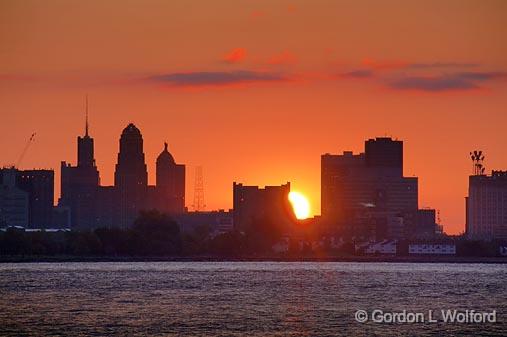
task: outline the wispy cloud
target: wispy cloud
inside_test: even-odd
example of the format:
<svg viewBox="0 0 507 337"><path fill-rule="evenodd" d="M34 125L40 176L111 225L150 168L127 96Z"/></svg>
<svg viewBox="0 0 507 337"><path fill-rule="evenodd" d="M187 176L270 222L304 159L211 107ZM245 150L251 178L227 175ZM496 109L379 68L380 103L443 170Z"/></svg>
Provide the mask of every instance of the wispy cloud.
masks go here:
<svg viewBox="0 0 507 337"><path fill-rule="evenodd" d="M478 67L481 65L477 63L470 63L448 62L435 62L433 63L413 63L407 64L406 68L417 69L428 69L449 68L469 68Z"/></svg>
<svg viewBox="0 0 507 337"><path fill-rule="evenodd" d="M165 84L171 86L220 86L243 83L266 82L273 82L288 81L291 79L286 75L277 73L244 70L240 71L220 72L185 72L156 75L149 78L152 81Z"/></svg>
<svg viewBox="0 0 507 337"><path fill-rule="evenodd" d="M415 70L419 69L423 70L440 69L449 68L447 69L458 68L469 68L478 67L481 65L477 63L449 62L411 62L400 60L377 60L368 58L361 61L361 66L374 70L387 70L406 69L410 69Z"/></svg>
<svg viewBox="0 0 507 337"><path fill-rule="evenodd" d="M365 78L369 78L374 76L374 72L372 70L368 69L358 69L360 70L355 70L338 74L338 77L345 78L355 78L360 79Z"/></svg>
<svg viewBox="0 0 507 337"><path fill-rule="evenodd" d="M223 61L227 62L232 64L241 62L242 61L246 58L247 54L247 52L245 48L235 48L229 52L223 57Z"/></svg>
<svg viewBox="0 0 507 337"><path fill-rule="evenodd" d="M458 91L463 90L470 90L482 88L484 82L507 77L507 72L461 72L459 73L445 74L433 76L406 76L395 80L389 83L389 87L398 90L414 90L430 92Z"/></svg>

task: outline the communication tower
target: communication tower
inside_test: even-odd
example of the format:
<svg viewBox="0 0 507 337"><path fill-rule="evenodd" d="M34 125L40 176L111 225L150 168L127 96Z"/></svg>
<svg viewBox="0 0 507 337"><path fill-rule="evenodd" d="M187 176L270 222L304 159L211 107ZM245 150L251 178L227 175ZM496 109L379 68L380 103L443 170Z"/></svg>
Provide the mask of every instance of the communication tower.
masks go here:
<svg viewBox="0 0 507 337"><path fill-rule="evenodd" d="M194 198L193 205L194 211L204 211L206 206L204 202L204 187L203 170L202 166L197 166L195 169L195 173L194 194Z"/></svg>
<svg viewBox="0 0 507 337"><path fill-rule="evenodd" d="M473 152L470 152L470 158L472 159L473 165L473 175L477 176L480 175L484 175L485 173L484 161L485 157L482 151L478 150L474 150Z"/></svg>

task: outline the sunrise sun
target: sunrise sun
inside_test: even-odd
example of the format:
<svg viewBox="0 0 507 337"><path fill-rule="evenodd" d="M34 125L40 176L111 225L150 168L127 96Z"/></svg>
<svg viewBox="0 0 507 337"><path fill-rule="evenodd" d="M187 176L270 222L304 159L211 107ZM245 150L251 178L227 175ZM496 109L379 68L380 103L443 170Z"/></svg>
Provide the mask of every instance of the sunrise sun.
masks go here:
<svg viewBox="0 0 507 337"><path fill-rule="evenodd" d="M289 201L291 202L295 215L297 219L305 219L309 217L310 213L310 205L308 200L302 193L293 191L289 193Z"/></svg>

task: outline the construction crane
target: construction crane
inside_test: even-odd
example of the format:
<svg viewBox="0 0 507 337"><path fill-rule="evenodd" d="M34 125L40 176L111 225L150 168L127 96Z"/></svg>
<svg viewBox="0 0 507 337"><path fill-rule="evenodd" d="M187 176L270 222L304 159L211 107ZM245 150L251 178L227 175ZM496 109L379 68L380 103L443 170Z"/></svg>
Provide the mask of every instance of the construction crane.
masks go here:
<svg viewBox="0 0 507 337"><path fill-rule="evenodd" d="M35 139L35 138L36 132L32 133L25 146L15 166L16 168L20 168L19 167L27 152L31 144Z"/></svg>

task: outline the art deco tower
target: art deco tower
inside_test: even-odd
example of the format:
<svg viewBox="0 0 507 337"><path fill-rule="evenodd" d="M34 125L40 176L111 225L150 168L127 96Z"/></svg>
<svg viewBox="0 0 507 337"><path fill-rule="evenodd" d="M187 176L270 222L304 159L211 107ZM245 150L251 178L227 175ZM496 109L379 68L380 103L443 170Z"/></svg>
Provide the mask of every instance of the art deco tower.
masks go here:
<svg viewBox="0 0 507 337"><path fill-rule="evenodd" d="M145 156L143 150L143 139L140 131L134 124L130 123L123 131L119 142L120 148L115 173L115 185L118 195L118 225L123 228L131 226L140 211L143 207L143 202L146 196L147 184L147 168L145 162Z"/></svg>

